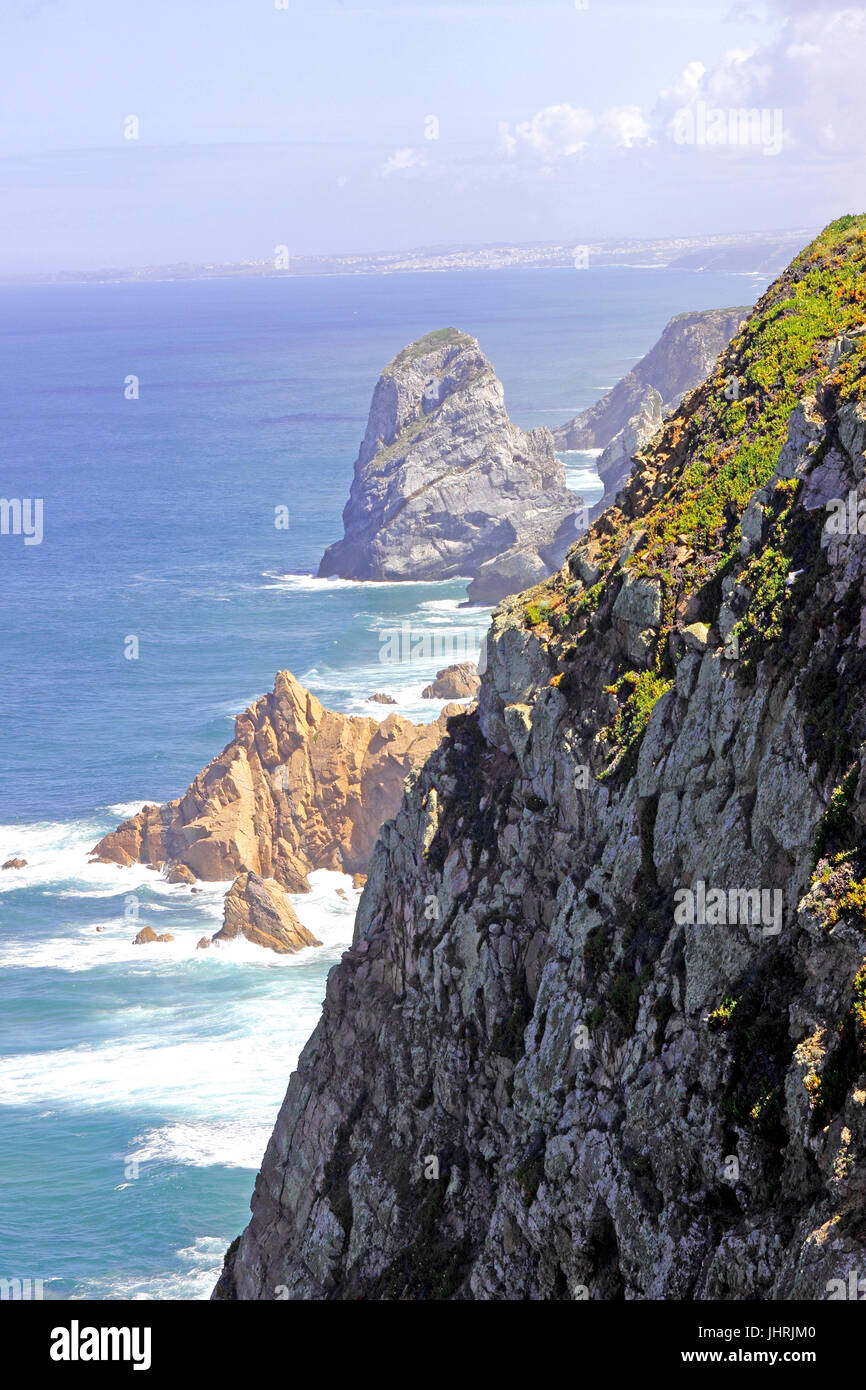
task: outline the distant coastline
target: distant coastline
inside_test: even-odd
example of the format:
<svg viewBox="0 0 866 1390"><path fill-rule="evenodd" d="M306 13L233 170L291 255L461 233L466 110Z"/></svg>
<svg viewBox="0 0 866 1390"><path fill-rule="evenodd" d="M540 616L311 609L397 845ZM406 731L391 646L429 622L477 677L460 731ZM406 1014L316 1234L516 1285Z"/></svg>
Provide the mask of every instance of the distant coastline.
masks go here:
<svg viewBox="0 0 866 1390"><path fill-rule="evenodd" d="M775 275L813 234L814 229L647 239L610 239L587 242L501 243L472 247L432 247L389 253L289 256L287 266L277 266L274 259L198 265L186 263L145 267L0 275L1 285L137 283L259 277L304 278L319 276L424 273L464 270L527 268L642 268L712 270Z"/></svg>

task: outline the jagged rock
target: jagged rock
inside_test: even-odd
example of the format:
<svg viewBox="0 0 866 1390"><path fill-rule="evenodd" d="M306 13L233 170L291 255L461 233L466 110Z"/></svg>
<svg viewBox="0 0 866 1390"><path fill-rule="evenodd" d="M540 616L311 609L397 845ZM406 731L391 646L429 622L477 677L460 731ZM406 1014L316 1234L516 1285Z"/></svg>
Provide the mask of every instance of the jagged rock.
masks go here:
<svg viewBox="0 0 866 1390"><path fill-rule="evenodd" d="M238 876L225 898L223 927L211 938L211 944L220 944L233 940L240 935L252 943L271 949L280 954L294 953L304 948L322 945L300 922L283 888L274 880L249 872Z"/></svg>
<svg viewBox="0 0 866 1390"><path fill-rule="evenodd" d="M556 447L561 450L605 448L647 404L647 388L653 388L668 409L678 404L686 394L705 379L719 356L751 311L747 306L734 308L683 313L670 319L657 343L601 400L553 432Z"/></svg>
<svg viewBox="0 0 866 1390"><path fill-rule="evenodd" d="M463 699L476 696L480 685L480 679L474 662L460 662L437 671L436 679L421 691L422 698L437 699Z"/></svg>
<svg viewBox="0 0 866 1390"><path fill-rule="evenodd" d="M624 427L611 439L598 460L597 469L604 488L604 494L591 510L590 515L592 520L611 504L630 476L633 458L652 438L663 425L663 403L661 395L654 387L649 386L644 390L636 403L635 413L631 416Z"/></svg>
<svg viewBox="0 0 866 1390"><path fill-rule="evenodd" d="M3 863L2 870L10 870L19 869L27 866L28 861L22 858L12 858Z"/></svg>
<svg viewBox="0 0 866 1390"><path fill-rule="evenodd" d="M367 702L389 705L393 705L398 704L396 700L390 696L381 692L377 692L367 697Z"/></svg>
<svg viewBox="0 0 866 1390"><path fill-rule="evenodd" d="M167 882L174 884L194 884L197 882L196 875L184 864L175 864L171 868L167 875Z"/></svg>
<svg viewBox="0 0 866 1390"><path fill-rule="evenodd" d="M765 508L770 496L769 489L763 488L757 491L750 500L741 520L741 531L740 554L744 559L760 547L763 536L764 528Z"/></svg>
<svg viewBox="0 0 866 1390"><path fill-rule="evenodd" d="M307 873L318 868L364 873L380 824L397 810L405 777L426 758L444 734L448 717L460 707L444 707L434 724L416 725L394 713L381 720L347 716L327 710L287 672L279 672L272 695L264 696L236 719L235 739L199 774L182 797L163 806L148 806L102 839L93 851L97 859L121 864L173 862L204 881L226 880L246 870L277 879L288 891L308 891Z"/></svg>
<svg viewBox="0 0 866 1390"><path fill-rule="evenodd" d="M136 945L158 943L167 943L174 940L173 935L166 933L158 936L150 926L146 926L138 932L132 943Z"/></svg>
<svg viewBox="0 0 866 1390"><path fill-rule="evenodd" d="M211 945L211 939L206 936L204 936L198 941L196 949L208 949Z"/></svg>
<svg viewBox="0 0 866 1390"><path fill-rule="evenodd" d="M693 651L703 652L708 644L709 629L707 625L698 621L683 628L682 634L686 647Z"/></svg>
<svg viewBox="0 0 866 1390"><path fill-rule="evenodd" d="M646 661L662 619L662 589L660 580L636 576L627 571L613 608L613 627L620 637L623 652L630 660L641 664Z"/></svg>
<svg viewBox="0 0 866 1390"><path fill-rule="evenodd" d="M556 457L550 432L544 427L525 433L508 420L502 386L475 340L452 328L433 332L409 345L385 368L375 389L367 429L355 467L350 497L343 514L344 538L327 548L318 573L365 580L434 580L460 576L478 577L468 593L472 602L489 603L558 569L574 536L583 501L566 489L564 467Z"/></svg>
<svg viewBox="0 0 866 1390"><path fill-rule="evenodd" d="M747 583L754 558L736 556L744 498L735 479L716 512L698 506L726 478L719 462L698 501L684 484L694 463L724 457L715 374L642 454L619 503L596 522L581 550L600 571L595 595L576 595L571 563L530 600L557 603L565 624L530 623L526 597L504 602L493 616L478 707L454 720L378 838L350 949L330 974L322 1018L296 1066L255 1186L250 1224L229 1250L215 1297L272 1300L818 1300L866 1269L866 751L866 661L857 619L866 601L866 535L842 535L820 552L821 518L789 487L776 496L757 552L767 570ZM864 477L866 432L859 412L866 357L848 357L828 392L820 375L830 339L863 324L864 308L854 292L866 265L863 219L842 219L769 290L722 363L727 373L756 362L765 374L742 433L764 476L785 444L779 426L794 383L772 375L787 306L802 305L790 332L805 335L809 370L796 384L824 401L820 438L802 465L803 493L829 447L841 450L845 488ZM666 577L652 668L624 673L618 621L656 611L654 595L636 590L613 617L626 578L617 562L629 532L644 529L640 579ZM747 603L740 661L680 634L672 662L667 639L688 603L716 604L719 572L725 599ZM794 550L803 571L788 599L777 558ZM723 919L707 914L705 889L724 898Z"/></svg>

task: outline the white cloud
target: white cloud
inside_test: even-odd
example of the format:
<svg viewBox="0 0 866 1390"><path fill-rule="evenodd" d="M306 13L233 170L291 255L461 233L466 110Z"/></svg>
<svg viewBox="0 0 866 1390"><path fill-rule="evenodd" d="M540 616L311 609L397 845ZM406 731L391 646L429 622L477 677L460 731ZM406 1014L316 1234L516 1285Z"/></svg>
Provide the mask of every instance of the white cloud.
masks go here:
<svg viewBox="0 0 866 1390"><path fill-rule="evenodd" d="M593 114L588 110L563 103L547 107L538 112L528 121L515 125L513 132L508 122L500 122L498 128L500 144L509 158L519 151L524 151L547 163L561 157L571 157L582 152L586 148L587 140L596 124Z"/></svg>
<svg viewBox="0 0 866 1390"><path fill-rule="evenodd" d="M383 166L381 172L383 177L387 177L393 174L403 172L415 168L426 167L426 161L418 151L410 147L404 147L395 151L393 155L389 157Z"/></svg>
<svg viewBox="0 0 866 1390"><path fill-rule="evenodd" d="M701 102L706 109L780 111L784 129L784 149L848 155L862 167L862 132L866 118L866 84L861 80L866 53L866 12L862 6L802 2L797 5L778 2L784 16L775 39L760 49L730 49L711 70L698 61L689 64L674 84L660 93L652 115L654 126L671 136L683 111L695 111Z"/></svg>
<svg viewBox="0 0 866 1390"><path fill-rule="evenodd" d="M639 107L635 105L612 107L602 114L599 124L604 135L618 147L627 149L651 143L650 128Z"/></svg>
<svg viewBox="0 0 866 1390"><path fill-rule="evenodd" d="M693 60L688 64L672 87L661 90L658 99L658 103L663 106L684 104L697 97L700 91L702 81L707 71L703 63L697 60Z"/></svg>

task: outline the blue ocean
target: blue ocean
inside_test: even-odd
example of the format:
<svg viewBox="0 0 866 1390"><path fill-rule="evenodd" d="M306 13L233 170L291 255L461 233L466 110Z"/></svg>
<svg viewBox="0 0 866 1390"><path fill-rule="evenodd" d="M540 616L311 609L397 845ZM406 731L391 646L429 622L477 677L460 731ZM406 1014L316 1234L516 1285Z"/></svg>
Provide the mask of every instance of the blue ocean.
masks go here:
<svg viewBox="0 0 866 1390"><path fill-rule="evenodd" d="M371 692L386 691L409 718L433 720L442 706L419 695L439 663L384 666L382 633L401 626L457 630L470 649L490 612L461 607L466 584L362 584L313 578L324 547L342 534L341 516L375 381L381 369L409 340L448 324L476 336L503 382L510 415L522 427L561 423L602 395L650 348L674 312L753 302L766 285L759 276L637 268L513 270L351 277L235 279L0 287L0 495L43 502L42 544L0 535L0 859L25 858L25 869L0 871L0 1278L41 1280L45 1298L207 1298L228 1244L245 1224L254 1178L295 1059L318 1019L327 972L350 942L357 894L342 874L315 873L312 893L294 899L300 919L324 942L322 949L282 958L240 941L221 951L196 952L196 941L219 926L226 884L208 884L196 895L146 869L89 864L88 852L102 834L145 803L173 798L232 737L234 717L287 667L332 709L380 717L391 710L366 703ZM564 454L570 485L591 503L601 494L591 454ZM130 944L146 923L175 940L155 949Z"/></svg>

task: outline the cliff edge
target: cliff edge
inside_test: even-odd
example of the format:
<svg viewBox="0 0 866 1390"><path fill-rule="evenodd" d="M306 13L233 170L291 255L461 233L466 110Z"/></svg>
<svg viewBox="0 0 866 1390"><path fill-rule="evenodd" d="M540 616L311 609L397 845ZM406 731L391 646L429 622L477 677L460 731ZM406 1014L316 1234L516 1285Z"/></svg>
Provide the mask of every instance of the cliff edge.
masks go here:
<svg viewBox="0 0 866 1390"><path fill-rule="evenodd" d="M478 709L451 718L447 739L413 776L396 817L382 827L359 908L353 945L330 974L322 1018L297 1065L256 1182L250 1224L228 1251L217 1299L826 1299L866 1264L866 543L857 520L866 503L866 216L834 222L764 295L708 380L690 395L641 456L626 487L553 579L501 606L493 619ZM742 381L739 401L725 398L730 374Z"/></svg>

